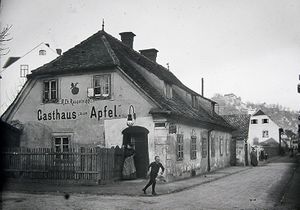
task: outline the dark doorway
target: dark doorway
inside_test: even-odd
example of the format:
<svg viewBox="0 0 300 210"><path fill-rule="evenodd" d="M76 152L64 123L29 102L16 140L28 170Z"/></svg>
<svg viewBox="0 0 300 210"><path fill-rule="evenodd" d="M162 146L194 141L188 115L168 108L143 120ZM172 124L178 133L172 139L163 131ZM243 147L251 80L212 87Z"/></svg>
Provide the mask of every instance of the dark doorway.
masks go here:
<svg viewBox="0 0 300 210"><path fill-rule="evenodd" d="M149 131L145 128L138 126L133 126L127 128L122 131L123 137L123 145L130 144L132 144L134 148L136 153L134 158L137 178L146 178L147 168L149 164L148 140L148 135Z"/></svg>

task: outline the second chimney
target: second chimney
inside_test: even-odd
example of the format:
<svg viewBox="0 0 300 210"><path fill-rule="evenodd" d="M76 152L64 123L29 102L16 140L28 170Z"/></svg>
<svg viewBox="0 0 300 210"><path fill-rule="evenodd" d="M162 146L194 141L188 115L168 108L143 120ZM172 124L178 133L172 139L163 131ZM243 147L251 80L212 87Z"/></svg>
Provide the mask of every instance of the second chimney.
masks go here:
<svg viewBox="0 0 300 210"><path fill-rule="evenodd" d="M134 33L130 32L123 32L118 34L121 36L121 41L126 45L132 49L133 47L134 36L136 36Z"/></svg>
<svg viewBox="0 0 300 210"><path fill-rule="evenodd" d="M155 62L156 62L157 54L157 52L160 52L154 48L150 48L152 49L146 49L138 51L144 56Z"/></svg>

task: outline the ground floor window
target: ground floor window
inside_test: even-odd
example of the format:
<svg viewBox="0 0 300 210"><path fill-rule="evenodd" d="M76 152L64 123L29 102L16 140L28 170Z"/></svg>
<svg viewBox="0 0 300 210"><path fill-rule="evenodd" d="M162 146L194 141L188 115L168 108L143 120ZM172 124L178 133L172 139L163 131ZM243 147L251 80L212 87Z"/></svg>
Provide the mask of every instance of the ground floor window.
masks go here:
<svg viewBox="0 0 300 210"><path fill-rule="evenodd" d="M215 157L215 139L213 135L211 138L211 156L214 157Z"/></svg>
<svg viewBox="0 0 300 210"><path fill-rule="evenodd" d="M223 137L219 137L220 144L219 145L220 155L222 156L223 155L224 147L224 141Z"/></svg>
<svg viewBox="0 0 300 210"><path fill-rule="evenodd" d="M202 158L206 158L207 156L207 138L206 137L202 137L201 142L202 140Z"/></svg>
<svg viewBox="0 0 300 210"><path fill-rule="evenodd" d="M228 155L229 151L229 141L227 138L225 141L225 151L226 157Z"/></svg>
<svg viewBox="0 0 300 210"><path fill-rule="evenodd" d="M196 140L196 136L192 136L191 138L191 142L190 145L191 149L190 153L191 157L190 156L191 160L198 158L197 157L197 151Z"/></svg>
<svg viewBox="0 0 300 210"><path fill-rule="evenodd" d="M54 149L56 153L69 152L70 148L70 137L68 136L58 136L54 137ZM65 154L58 154L57 153L56 158L62 159L66 159L69 157Z"/></svg>
<svg viewBox="0 0 300 210"><path fill-rule="evenodd" d="M177 140L176 144L177 143L176 147L176 151L177 159L178 161L183 160L183 153L184 155L183 150L183 134L177 134Z"/></svg>

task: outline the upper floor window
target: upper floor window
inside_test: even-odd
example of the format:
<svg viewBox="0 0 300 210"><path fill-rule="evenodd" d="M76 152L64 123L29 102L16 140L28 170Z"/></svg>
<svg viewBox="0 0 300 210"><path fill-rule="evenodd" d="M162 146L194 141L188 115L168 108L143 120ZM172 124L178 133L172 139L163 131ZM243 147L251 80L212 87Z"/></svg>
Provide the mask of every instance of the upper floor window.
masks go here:
<svg viewBox="0 0 300 210"><path fill-rule="evenodd" d="M54 80L50 80L44 81L44 88L43 101L44 103L51 102L57 102L58 100L58 83L56 79L52 79Z"/></svg>
<svg viewBox="0 0 300 210"><path fill-rule="evenodd" d="M251 122L251 124L257 124L258 122L258 120L256 119L252 119Z"/></svg>
<svg viewBox="0 0 300 210"><path fill-rule="evenodd" d="M46 55L46 50L39 50L39 55Z"/></svg>
<svg viewBox="0 0 300 210"><path fill-rule="evenodd" d="M269 119L262 119L262 123L265 124L265 123L269 123Z"/></svg>
<svg viewBox="0 0 300 210"><path fill-rule="evenodd" d="M111 75L109 74L104 74L102 75L98 75L94 76L93 86L94 92L94 97L102 99L110 99L111 97Z"/></svg>
<svg viewBox="0 0 300 210"><path fill-rule="evenodd" d="M193 136L191 137L190 148L191 146L190 150L190 154L191 156L190 155L191 160L196 159L197 157L197 151L196 140L196 136Z"/></svg>
<svg viewBox="0 0 300 210"><path fill-rule="evenodd" d="M267 130L264 130L262 133L262 137L264 138L268 138L269 136L269 134Z"/></svg>
<svg viewBox="0 0 300 210"><path fill-rule="evenodd" d="M26 77L29 72L29 65L20 65L20 77Z"/></svg>
<svg viewBox="0 0 300 210"><path fill-rule="evenodd" d="M192 107L194 108L198 108L198 100L196 95L192 95Z"/></svg>
<svg viewBox="0 0 300 210"><path fill-rule="evenodd" d="M183 153L184 155L183 150L183 134L177 134L176 150L176 154L178 162L179 160L183 160Z"/></svg>
<svg viewBox="0 0 300 210"><path fill-rule="evenodd" d="M167 83L165 83L166 93L166 97L168 98L172 98L173 96L173 94L172 85L171 85Z"/></svg>

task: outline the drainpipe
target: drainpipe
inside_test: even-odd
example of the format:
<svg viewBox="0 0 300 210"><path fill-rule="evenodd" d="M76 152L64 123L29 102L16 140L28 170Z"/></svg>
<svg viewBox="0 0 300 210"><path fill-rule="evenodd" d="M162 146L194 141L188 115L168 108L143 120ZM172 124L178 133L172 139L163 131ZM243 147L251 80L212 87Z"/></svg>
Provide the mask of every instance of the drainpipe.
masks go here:
<svg viewBox="0 0 300 210"><path fill-rule="evenodd" d="M283 129L281 128L279 128L279 155L282 155L281 140L283 139L281 139L282 137Z"/></svg>
<svg viewBox="0 0 300 210"><path fill-rule="evenodd" d="M208 149L207 152L208 150L207 155L208 158L207 159L208 162L206 163L208 164L207 169L208 173L211 169L210 166L210 140L211 132L215 129L211 129L209 130L208 131L208 136L207 145Z"/></svg>

